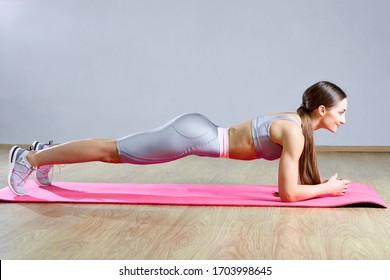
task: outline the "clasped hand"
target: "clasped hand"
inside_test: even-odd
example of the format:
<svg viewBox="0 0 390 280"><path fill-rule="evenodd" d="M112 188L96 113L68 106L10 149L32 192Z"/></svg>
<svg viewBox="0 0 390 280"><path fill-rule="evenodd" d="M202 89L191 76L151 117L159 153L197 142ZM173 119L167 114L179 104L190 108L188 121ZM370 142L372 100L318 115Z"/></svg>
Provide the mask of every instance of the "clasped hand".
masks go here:
<svg viewBox="0 0 390 280"><path fill-rule="evenodd" d="M328 190L329 194L330 194L334 196L344 196L347 191L351 183L351 181L336 177L338 176L337 173L330 177L329 179L326 183Z"/></svg>

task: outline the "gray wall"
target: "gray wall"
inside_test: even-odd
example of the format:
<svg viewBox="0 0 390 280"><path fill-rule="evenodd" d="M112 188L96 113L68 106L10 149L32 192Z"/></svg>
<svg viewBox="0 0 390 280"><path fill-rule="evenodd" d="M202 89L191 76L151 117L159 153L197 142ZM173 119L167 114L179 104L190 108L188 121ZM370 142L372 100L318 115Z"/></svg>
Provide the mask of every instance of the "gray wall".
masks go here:
<svg viewBox="0 0 390 280"><path fill-rule="evenodd" d="M349 110L346 124L336 135L326 132L316 132L317 145L390 145L389 121L390 33L390 1L328 0L267 1L255 0L132 0L0 0L0 143L29 143L35 140L59 142L88 137L103 137L114 138L161 124L175 116L187 112L199 112L205 114L219 125L228 126L265 113L295 110L299 106L302 91L317 80L329 80L341 86L349 95Z"/></svg>

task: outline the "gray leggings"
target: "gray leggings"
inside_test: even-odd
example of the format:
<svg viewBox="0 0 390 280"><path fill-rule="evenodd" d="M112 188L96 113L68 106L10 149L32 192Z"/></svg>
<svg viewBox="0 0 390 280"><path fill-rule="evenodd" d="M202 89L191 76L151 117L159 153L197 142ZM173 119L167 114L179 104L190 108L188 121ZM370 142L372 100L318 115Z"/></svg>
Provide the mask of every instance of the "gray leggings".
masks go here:
<svg viewBox="0 0 390 280"><path fill-rule="evenodd" d="M117 149L122 162L136 164L154 164L167 162L182 158L189 155L193 155L213 157L220 157L220 145L218 135L218 127L204 116L200 114L193 113L179 116L162 126L155 129L129 135L120 139L116 140Z"/></svg>

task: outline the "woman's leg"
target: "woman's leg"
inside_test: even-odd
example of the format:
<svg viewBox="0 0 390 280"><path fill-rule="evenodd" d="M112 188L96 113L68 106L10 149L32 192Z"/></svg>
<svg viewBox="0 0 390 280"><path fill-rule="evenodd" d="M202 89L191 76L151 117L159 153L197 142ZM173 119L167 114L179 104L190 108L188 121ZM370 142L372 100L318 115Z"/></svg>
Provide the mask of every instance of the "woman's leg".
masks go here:
<svg viewBox="0 0 390 280"><path fill-rule="evenodd" d="M59 164L66 164L87 162L94 161L100 161L110 163L121 163L117 150L115 140L103 139L88 139L82 140L74 141L50 147L44 150L38 151L31 151L27 156L27 160L33 167L46 165Z"/></svg>
<svg viewBox="0 0 390 280"><path fill-rule="evenodd" d="M38 151L30 151L24 150L16 146L11 149L9 157L9 168L8 185L15 194L24 196L25 192L24 186L34 167L45 166L56 164L66 164L99 161L111 163L152 164L172 161L190 155L216 157L220 157L220 146L218 138L218 127L205 117L199 114L186 114L176 118L165 125L155 129L130 135L117 140L101 139L91 139L74 141L51 147Z"/></svg>

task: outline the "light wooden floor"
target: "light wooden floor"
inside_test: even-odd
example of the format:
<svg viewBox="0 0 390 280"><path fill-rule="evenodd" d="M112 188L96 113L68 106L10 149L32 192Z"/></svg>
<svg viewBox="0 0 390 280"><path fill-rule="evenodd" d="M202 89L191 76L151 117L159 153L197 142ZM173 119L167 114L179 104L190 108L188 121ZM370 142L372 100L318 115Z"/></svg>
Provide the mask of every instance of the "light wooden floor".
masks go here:
<svg viewBox="0 0 390 280"><path fill-rule="evenodd" d="M235 207L208 207L117 205L49 204L28 204L0 203L0 259L276 259L390 259L390 213L387 209L359 207L322 209ZM257 161L245 162L229 160L191 157L163 165L148 166L108 165L97 163L70 165L55 170L54 180L61 181L131 182L140 183L221 183L248 184L276 184L277 162ZM337 171L341 177L372 185L385 201L390 205L390 153L371 154L365 153L319 153L319 159L322 176L330 176ZM0 149L0 182L2 188L6 183L8 150Z"/></svg>

